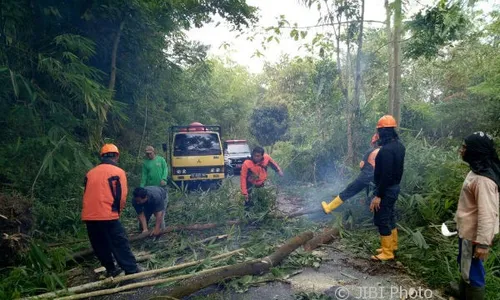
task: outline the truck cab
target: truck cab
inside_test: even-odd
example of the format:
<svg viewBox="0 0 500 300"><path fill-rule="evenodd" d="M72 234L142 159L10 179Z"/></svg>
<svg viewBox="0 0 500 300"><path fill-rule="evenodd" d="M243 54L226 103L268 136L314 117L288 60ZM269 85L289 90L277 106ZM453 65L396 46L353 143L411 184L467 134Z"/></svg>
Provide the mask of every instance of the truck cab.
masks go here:
<svg viewBox="0 0 500 300"><path fill-rule="evenodd" d="M169 137L170 147L168 152L171 169L172 179L178 186L183 186L204 183L215 183L220 184L224 177L224 161L223 150L221 140L221 127L214 125L205 125L195 122L187 126L175 126L171 127Z"/></svg>
<svg viewBox="0 0 500 300"><path fill-rule="evenodd" d="M226 161L226 165L229 165L235 173L239 173L241 170L243 162L251 156L251 151L249 146L246 140L226 140L224 143L224 156Z"/></svg>

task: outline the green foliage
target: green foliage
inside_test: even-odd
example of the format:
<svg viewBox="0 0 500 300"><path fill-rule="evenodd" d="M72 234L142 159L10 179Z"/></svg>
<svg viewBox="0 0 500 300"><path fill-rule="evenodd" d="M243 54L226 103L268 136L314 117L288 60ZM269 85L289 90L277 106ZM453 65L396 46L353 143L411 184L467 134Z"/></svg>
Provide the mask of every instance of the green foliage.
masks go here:
<svg viewBox="0 0 500 300"><path fill-rule="evenodd" d="M399 203L403 218L407 219L410 224L418 226L443 222L453 218L452 214L456 208L457 198L460 193L462 183L467 171L466 165L459 159L457 148L453 147L444 148L431 145L426 139L406 139L405 145L407 150L405 161L405 172L402 184L403 195ZM421 213L415 215L415 209Z"/></svg>
<svg viewBox="0 0 500 300"><path fill-rule="evenodd" d="M2 270L7 274L0 284L0 298L5 299L10 299L17 298L25 294L30 294L34 292L52 291L58 289L65 288L65 280L62 274L66 266L66 259L67 251L61 249L49 251L38 244L32 243L29 251L23 259L25 266L19 267L15 267L10 270Z"/></svg>
<svg viewBox="0 0 500 300"><path fill-rule="evenodd" d="M409 58L416 58L421 57L430 58L436 56L442 47L462 38L467 30L467 26L471 24L462 10L460 2L442 0L436 6L429 8L424 12L419 12L407 25L410 30L412 37L408 43L405 53Z"/></svg>
<svg viewBox="0 0 500 300"><path fill-rule="evenodd" d="M289 127L289 116L287 107L283 105L277 106L264 106L255 108L252 114L250 122L250 130L252 134L257 140L260 145L265 146L271 146L284 137Z"/></svg>

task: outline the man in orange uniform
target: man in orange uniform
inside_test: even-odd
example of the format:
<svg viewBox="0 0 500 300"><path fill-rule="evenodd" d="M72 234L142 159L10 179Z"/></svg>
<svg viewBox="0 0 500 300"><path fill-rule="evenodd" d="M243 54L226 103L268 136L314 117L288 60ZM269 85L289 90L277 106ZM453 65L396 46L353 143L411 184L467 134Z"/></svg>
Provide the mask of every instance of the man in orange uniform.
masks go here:
<svg viewBox="0 0 500 300"><path fill-rule="evenodd" d="M125 230L119 220L121 210L124 208L128 191L127 186L127 180L125 172L117 166L119 158L119 150L114 144L105 144L101 150L101 164L95 167L88 172L85 178L85 188L83 198L82 220L86 223L89 239L96 255L100 262L106 269L108 277L114 277L120 274L122 269L128 274L138 273L138 269L135 258L131 251ZM116 267L113 258L114 257L121 269Z"/></svg>
<svg viewBox="0 0 500 300"><path fill-rule="evenodd" d="M255 147L252 152L252 156L251 159L248 159L243 163L240 175L241 192L245 198L245 206L251 206L252 204L251 199L249 195L254 187L258 188L262 187L267 179L267 168L270 167L281 176L283 176L283 172L280 168L278 164L268 155L267 155L262 147Z"/></svg>

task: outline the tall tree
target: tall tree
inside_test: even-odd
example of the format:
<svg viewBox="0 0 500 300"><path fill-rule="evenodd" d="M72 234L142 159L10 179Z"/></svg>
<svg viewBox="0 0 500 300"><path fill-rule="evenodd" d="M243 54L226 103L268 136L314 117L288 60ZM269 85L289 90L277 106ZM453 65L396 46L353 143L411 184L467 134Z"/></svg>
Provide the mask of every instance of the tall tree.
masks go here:
<svg viewBox="0 0 500 300"><path fill-rule="evenodd" d="M401 121L401 62L401 47L402 25L402 0L394 0L394 32L393 39L394 39L392 44L394 48L393 51L393 60L392 64L393 68L392 77L393 81L392 85L393 93L393 101L392 114L395 118L398 123L402 122Z"/></svg>
<svg viewBox="0 0 500 300"><path fill-rule="evenodd" d="M393 56L394 43L391 25L391 20L392 12L391 8L389 4L389 0L384 0L384 4L386 12L386 19L385 30L387 38L388 67L388 92L387 90L388 97L388 113L392 115L394 114L393 108L394 104L394 92L393 85L394 71L392 58Z"/></svg>
<svg viewBox="0 0 500 300"><path fill-rule="evenodd" d="M326 9L326 14L322 17L319 25L328 26L332 29L333 35L333 47L326 45L333 50L336 60L336 64L338 76L338 86L343 96L345 108L345 113L347 137L347 151L346 160L350 165L355 163L355 155L354 151L357 138L357 130L359 122L361 85L362 81L361 71L364 19L364 12L365 4L364 0L309 0L305 2L310 6L316 2L319 11L323 13ZM352 51L356 49L356 57L354 62L352 58ZM320 50L324 53L324 47ZM323 10L321 3L325 6Z"/></svg>

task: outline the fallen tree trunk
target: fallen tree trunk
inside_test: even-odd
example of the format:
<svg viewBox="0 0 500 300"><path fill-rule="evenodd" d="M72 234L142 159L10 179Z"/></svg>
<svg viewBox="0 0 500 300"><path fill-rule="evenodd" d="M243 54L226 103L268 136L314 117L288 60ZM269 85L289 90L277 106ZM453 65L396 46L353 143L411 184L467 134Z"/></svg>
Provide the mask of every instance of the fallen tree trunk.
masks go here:
<svg viewBox="0 0 500 300"><path fill-rule="evenodd" d="M322 233L309 240L303 247L305 251L311 251L317 248L323 244L326 244L330 242L336 237L338 237L340 232L338 228L333 228Z"/></svg>
<svg viewBox="0 0 500 300"><path fill-rule="evenodd" d="M206 230L215 228L226 225L237 225L243 222L239 220L232 220L221 224L217 223L200 224L184 225L169 226L163 229L160 234L161 235L172 232L186 230L191 231ZM94 252L92 248L87 248L89 249L82 250L74 253L68 257L68 260L77 260L89 255L90 255ZM150 237L149 231L138 235L134 235L129 237L129 241L130 243L142 240Z"/></svg>
<svg viewBox="0 0 500 300"><path fill-rule="evenodd" d="M237 265L228 266L212 272L201 274L187 280L181 282L179 286L165 295L169 297L180 298L190 295L195 292L211 285L222 281L229 278L247 275L258 275L269 271L271 267L278 265L282 260L313 237L313 232L305 232L293 238L279 248L272 254L263 258L246 262L235 264Z"/></svg>
<svg viewBox="0 0 500 300"><path fill-rule="evenodd" d="M216 256L204 259L186 263L175 266L151 270L138 273L112 278L114 277L107 278L103 280L89 283L78 286L72 287L68 289L64 289L35 296L24 298L21 300L27 300L44 299L57 297L57 296L69 293L80 293L89 290L99 288L105 286L109 284L114 284L125 281L154 275L164 273L181 269L200 264L201 263L208 259L214 260L232 256L238 254L243 253L246 249L239 249L226 253L221 254Z"/></svg>
<svg viewBox="0 0 500 300"><path fill-rule="evenodd" d="M69 300L82 299L99 296L108 295L134 289L150 286L181 280L186 279L193 277L197 275L216 271L220 269L227 268L225 266L204 270L196 273L172 277L150 281L144 282L135 283L114 288L101 290L85 293L62 297L55 299L62 300ZM172 297L169 298L172 299Z"/></svg>
<svg viewBox="0 0 500 300"><path fill-rule="evenodd" d="M200 244L209 243L216 241L225 239L229 237L230 236L226 234L224 235L219 235L206 238L202 240L196 242L196 244Z"/></svg>
<svg viewBox="0 0 500 300"><path fill-rule="evenodd" d="M88 239L78 239L80 240L68 241L70 242L53 243L47 244L47 246L52 248L53 247L57 247L70 245L75 244L81 243L88 242Z"/></svg>
<svg viewBox="0 0 500 300"><path fill-rule="evenodd" d="M294 218L300 216L306 215L309 214L313 214L321 212L323 212L323 210L320 206L319 208L308 209L299 211L296 212L288 215L285 215L284 218Z"/></svg>

